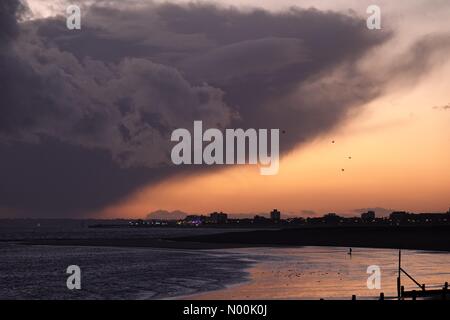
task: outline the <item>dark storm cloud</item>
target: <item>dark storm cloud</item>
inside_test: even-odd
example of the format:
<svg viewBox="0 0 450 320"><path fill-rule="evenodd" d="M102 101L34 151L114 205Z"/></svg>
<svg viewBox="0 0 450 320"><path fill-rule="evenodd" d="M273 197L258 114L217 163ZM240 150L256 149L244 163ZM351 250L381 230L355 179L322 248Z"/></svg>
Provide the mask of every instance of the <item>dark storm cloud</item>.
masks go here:
<svg viewBox="0 0 450 320"><path fill-rule="evenodd" d="M344 119L351 108L360 105L379 94L377 86L366 75L360 74L352 64L370 49L382 43L390 36L386 32L370 32L365 26L365 20L336 13L313 10L292 9L283 13L275 14L262 10L252 10L247 12L205 4L178 5L166 4L133 10L117 9L100 4L91 8L83 21L84 31L71 37L59 20L47 21L39 25L38 34L44 39L66 52L70 52L80 60L88 58L118 64L125 58L136 57L179 70L185 80L196 86L207 84L222 91L226 121L219 122L219 128L227 124L232 127L281 128L286 132L281 145L282 151L286 151L318 134L330 129ZM187 120L204 119L206 115L187 108ZM171 128L166 124L159 126L158 112L149 112L153 116L150 125L154 128ZM180 104L172 101L170 110Z"/></svg>
<svg viewBox="0 0 450 320"><path fill-rule="evenodd" d="M26 126L34 122L34 113L31 104L30 96L40 99L39 95L36 95L35 87L39 85L39 78L29 66L27 63L23 63L16 56L11 47L11 42L18 36L19 30L17 20L19 13L22 9L19 2L15 0L5 0L0 3L0 69L1 99L0 110L1 114L0 121L0 133L12 133L18 127ZM22 95L20 85L23 84L25 89L31 91L30 94Z"/></svg>
<svg viewBox="0 0 450 320"><path fill-rule="evenodd" d="M100 149L89 150L81 147L43 138L39 144L19 143L0 146L2 157L0 192L3 207L19 209L21 216L66 216L72 214L85 214L94 208L99 208L114 199L119 199L125 194L135 189L137 185L153 181L168 173L163 170L149 169L145 170L137 169L122 169L112 159L109 153Z"/></svg>
<svg viewBox="0 0 450 320"><path fill-rule="evenodd" d="M18 33L17 16L20 12L21 8L20 3L16 0L5 0L0 3L0 44L3 48L7 44L13 39L15 38Z"/></svg>
<svg viewBox="0 0 450 320"><path fill-rule="evenodd" d="M230 112L222 100L223 91L206 85L191 85L175 68L143 59L129 57L116 64L108 64L103 61L87 58L81 59L50 44L46 40L35 35L34 21L21 25L20 35L16 19L20 7L17 2L8 0L0 6L3 26L2 33L2 49L0 53L0 85L1 89L0 120L0 152L2 156L0 171L0 206L22 215L63 216L82 214L100 208L127 195L141 185L152 182L176 172L177 168L167 167L168 142L169 132L175 127L186 126L191 123L190 117L202 115L208 124L222 127L229 122Z"/></svg>
<svg viewBox="0 0 450 320"><path fill-rule="evenodd" d="M336 13L294 9L276 14L261 10L243 11L222 8L206 4L196 5L151 4L138 10L126 8L126 2L100 2L82 11L82 31L67 31L63 17L17 23L18 1L8 0L0 3L1 85L0 152L3 159L0 168L0 207L13 208L26 215L72 216L101 208L127 195L140 186L157 181L187 168L175 168L169 164L170 134L174 128L191 127L193 120L204 120L205 126L226 127L280 128L286 132L281 141L281 149L285 151L338 125L349 111L378 96L382 84L358 69L354 63L371 49L387 40L389 33L367 31L364 20Z"/></svg>

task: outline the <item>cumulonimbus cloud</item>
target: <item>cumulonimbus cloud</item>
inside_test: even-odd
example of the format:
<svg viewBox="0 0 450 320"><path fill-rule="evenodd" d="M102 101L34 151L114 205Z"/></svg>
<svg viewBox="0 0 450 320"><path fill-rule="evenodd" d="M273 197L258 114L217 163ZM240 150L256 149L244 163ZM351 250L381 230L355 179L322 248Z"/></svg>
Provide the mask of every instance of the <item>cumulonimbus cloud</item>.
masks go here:
<svg viewBox="0 0 450 320"><path fill-rule="evenodd" d="M174 128L191 127L193 120L203 120L205 125L222 129L227 127L280 128L286 132L281 143L281 152L286 151L340 124L350 111L373 99L380 93L382 80L371 77L358 68L356 62L368 52L388 40L390 32L371 32L366 28L364 19L339 13L293 8L284 12L274 13L259 9L245 11L208 4L148 4L137 9L122 2L100 1L82 8L82 30L68 30L63 16L19 22L20 8L18 0L5 0L0 5L0 65L1 69L0 146L4 164L0 169L0 206L43 215L72 215L97 209L121 198L140 186L163 178L181 169L170 165L170 134Z"/></svg>

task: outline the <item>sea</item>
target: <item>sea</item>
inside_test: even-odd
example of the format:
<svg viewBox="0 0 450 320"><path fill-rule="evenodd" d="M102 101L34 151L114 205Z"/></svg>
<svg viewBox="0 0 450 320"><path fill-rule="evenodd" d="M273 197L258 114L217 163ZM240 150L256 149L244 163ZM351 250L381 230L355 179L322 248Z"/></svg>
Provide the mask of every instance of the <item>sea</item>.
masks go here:
<svg viewBox="0 0 450 320"><path fill-rule="evenodd" d="M398 274L398 249L384 249L353 248L352 255L348 255L348 248L332 247L275 247L202 250L115 247L58 246L22 245L19 240L40 239L79 239L162 238L223 232L231 229L187 228L88 228L94 221L80 220L0 220L0 299L57 299L70 300L75 299L104 300L187 299L351 299L352 294L361 299L377 299L382 291L388 299L396 297L396 278ZM450 253L441 252L402 250L402 267L420 283L425 283L429 288L442 287L443 283L450 280ZM80 266L81 274L81 289L69 290L66 283L69 276L66 269L72 265ZM402 283L408 289L414 289L415 284L402 274ZM375 270L379 287L373 288Z"/></svg>

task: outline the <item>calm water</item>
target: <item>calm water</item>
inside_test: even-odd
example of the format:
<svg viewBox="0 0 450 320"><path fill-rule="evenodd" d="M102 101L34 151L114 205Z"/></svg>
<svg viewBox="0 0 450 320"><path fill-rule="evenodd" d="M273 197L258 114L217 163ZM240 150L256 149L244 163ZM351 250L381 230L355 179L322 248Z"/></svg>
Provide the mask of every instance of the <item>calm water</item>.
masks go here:
<svg viewBox="0 0 450 320"><path fill-rule="evenodd" d="M379 297L380 292L384 293L387 298L396 296L396 282L398 266L398 251L389 249L376 249L354 248L351 258L347 253L349 248L319 247L304 247L302 248L269 248L235 249L232 253L239 253L245 256L250 256L258 262L248 269L249 275L249 281L240 285L202 295L193 296L193 298L226 299L351 299L352 294L356 294L358 299L373 299ZM450 254L409 250L402 250L402 267L419 282L431 287L435 285L442 287L446 280L450 282ZM367 285L367 266L376 265L380 267L381 275L381 289L368 290ZM418 289L412 281L402 275L402 284L408 290Z"/></svg>
<svg viewBox="0 0 450 320"><path fill-rule="evenodd" d="M352 294L365 299L377 297L383 291L387 297L396 295L397 250L385 249L366 249L354 248L352 256L347 255L347 248L316 247L290 248L258 248L200 251L141 248L59 247L18 245L13 242L0 242L0 299L158 299L182 297L228 299L317 299L321 298L350 299ZM224 230L198 229L87 229L85 224L43 225L36 227L32 221L31 225L23 226L0 225L0 239L61 238L113 238L148 237L155 238L178 235L219 232ZM404 250L402 266L420 282L429 285L443 283L450 280L450 254ZM82 272L82 290L69 291L66 287L66 267L73 264L80 265ZM381 290L368 290L366 284L368 275L366 271L369 265L378 265L381 269ZM403 277L403 284L408 288L415 288L411 281Z"/></svg>
<svg viewBox="0 0 450 320"><path fill-rule="evenodd" d="M16 244L17 240L30 239L55 239L78 238L85 239L156 238L215 233L225 231L220 229L138 228L93 229L87 227L100 221L54 220L0 220L0 259L0 299L154 299L167 298L223 288L227 285L241 282L247 279L248 274L245 270L251 263L240 254L185 250L174 250L147 248L64 247L50 246L28 246ZM69 291L66 287L66 270L69 265L78 265L82 271L82 290Z"/></svg>
<svg viewBox="0 0 450 320"><path fill-rule="evenodd" d="M0 269L0 299L159 299L223 288L225 284L243 281L247 275L244 270L248 264L235 255L203 252L150 249L114 248L66 247L0 245L1 258ZM81 285L83 289L71 291L66 288L66 267L73 264L80 266L82 273Z"/></svg>

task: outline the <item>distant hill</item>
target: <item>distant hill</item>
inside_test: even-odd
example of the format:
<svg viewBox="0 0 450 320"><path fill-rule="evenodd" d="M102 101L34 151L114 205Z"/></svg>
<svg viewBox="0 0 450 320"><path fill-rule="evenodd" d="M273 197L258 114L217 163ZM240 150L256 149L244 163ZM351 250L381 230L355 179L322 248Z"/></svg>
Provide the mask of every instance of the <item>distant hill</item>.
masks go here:
<svg viewBox="0 0 450 320"><path fill-rule="evenodd" d="M185 218L189 214L182 211L177 210L173 211L161 210L157 210L148 214L146 218L148 219L169 220L180 220Z"/></svg>

